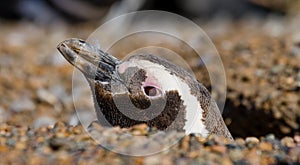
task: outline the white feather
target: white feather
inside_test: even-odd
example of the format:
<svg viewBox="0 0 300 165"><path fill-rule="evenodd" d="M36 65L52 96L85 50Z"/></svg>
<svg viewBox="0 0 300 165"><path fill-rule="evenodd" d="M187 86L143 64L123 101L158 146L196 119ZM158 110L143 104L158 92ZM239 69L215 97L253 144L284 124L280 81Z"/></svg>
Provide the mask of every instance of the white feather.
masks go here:
<svg viewBox="0 0 300 165"><path fill-rule="evenodd" d="M120 72L124 72L124 69L128 67L137 67L145 69L148 75L149 74L155 78L163 91L178 90L179 94L184 102L183 104L186 106L186 122L184 128L186 134L196 133L200 133L204 137L208 136L209 132L202 121L202 116L203 110L196 96L191 94L191 90L187 83L182 79L178 77L173 75L162 65L145 60L140 60L132 59L120 65Z"/></svg>

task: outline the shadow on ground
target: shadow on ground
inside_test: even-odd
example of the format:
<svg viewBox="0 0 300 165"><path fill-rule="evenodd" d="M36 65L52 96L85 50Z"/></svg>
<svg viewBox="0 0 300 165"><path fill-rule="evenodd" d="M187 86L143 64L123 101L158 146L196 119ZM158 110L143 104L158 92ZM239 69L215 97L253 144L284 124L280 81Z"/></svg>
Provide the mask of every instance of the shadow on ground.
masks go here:
<svg viewBox="0 0 300 165"><path fill-rule="evenodd" d="M300 132L300 129L294 129L288 126L283 119L276 119L274 116L272 111L268 111L260 109L248 109L242 105L238 106L234 105L232 100L228 99L226 101L225 108L223 114L224 120L229 120L231 121L228 128L234 137L243 137L243 138L251 136L259 137L264 136L268 134L273 134L277 137L281 138L285 136L292 136ZM282 127L292 130L288 133L284 133ZM300 122L300 118L298 118L297 121Z"/></svg>

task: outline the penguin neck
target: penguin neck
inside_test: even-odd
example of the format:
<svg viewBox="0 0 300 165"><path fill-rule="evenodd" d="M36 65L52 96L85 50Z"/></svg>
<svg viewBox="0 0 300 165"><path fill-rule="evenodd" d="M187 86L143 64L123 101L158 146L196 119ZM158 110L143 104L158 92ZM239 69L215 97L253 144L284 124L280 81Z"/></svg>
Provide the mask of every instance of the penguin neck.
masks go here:
<svg viewBox="0 0 300 165"><path fill-rule="evenodd" d="M181 91L179 91L179 95L180 94L183 101L183 103L185 106L186 114L185 118L186 120L184 128L186 134L196 133L200 133L203 137L207 137L209 134L209 132L206 127L202 119L203 119L202 113L203 115L204 110L201 106L200 102L198 101L197 97L191 94L191 89L187 83L180 79L179 81L181 86Z"/></svg>
<svg viewBox="0 0 300 165"><path fill-rule="evenodd" d="M149 74L155 75L155 78L161 82L160 85L165 92L170 91L174 91L174 90L178 91L179 97L180 95L183 102L184 108L179 110L185 111L185 123L183 128L186 134L198 133L205 137L209 135L209 131L206 128L202 115L204 111L199 101L195 95L193 95L190 86L186 83L188 83L188 79L192 81L190 76L184 75L178 75L173 73L168 69L164 66L158 63L154 63L153 61L132 59L131 60L130 64L125 64L129 67L142 66L146 69ZM179 73L185 73L184 71Z"/></svg>

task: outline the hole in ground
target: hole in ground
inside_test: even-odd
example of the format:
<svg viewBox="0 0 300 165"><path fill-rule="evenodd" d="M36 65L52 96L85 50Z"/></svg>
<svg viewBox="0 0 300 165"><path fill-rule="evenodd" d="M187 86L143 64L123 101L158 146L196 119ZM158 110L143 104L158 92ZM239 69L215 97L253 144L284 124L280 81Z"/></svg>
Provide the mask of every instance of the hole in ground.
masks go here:
<svg viewBox="0 0 300 165"><path fill-rule="evenodd" d="M259 137L264 136L268 134L274 134L276 137L281 138L285 136L292 136L295 134L300 132L300 128L296 130L287 125L283 119L275 119L273 113L273 112L262 109L248 109L243 106L235 106L232 100L227 99L224 110L223 115L224 120L228 118L232 121L228 126L228 128L234 137L243 137L243 138L251 136ZM286 127L291 130L288 134L281 131L281 127ZM296 120L300 120L299 118Z"/></svg>

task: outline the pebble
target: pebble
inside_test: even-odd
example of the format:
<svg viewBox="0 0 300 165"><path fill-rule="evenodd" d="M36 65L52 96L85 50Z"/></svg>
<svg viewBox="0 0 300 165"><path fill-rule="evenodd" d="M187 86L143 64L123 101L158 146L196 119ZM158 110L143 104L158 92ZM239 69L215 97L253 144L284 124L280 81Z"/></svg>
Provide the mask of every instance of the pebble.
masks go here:
<svg viewBox="0 0 300 165"><path fill-rule="evenodd" d="M20 150L26 149L27 145L26 147L26 143L22 142L17 142L15 145L15 149Z"/></svg>
<svg viewBox="0 0 300 165"><path fill-rule="evenodd" d="M276 139L274 134L268 134L267 136L266 134L265 140L269 142L274 141Z"/></svg>
<svg viewBox="0 0 300 165"><path fill-rule="evenodd" d="M150 128L145 124L141 124L137 125L134 125L132 128L132 134L136 136L144 136L148 134L148 130Z"/></svg>
<svg viewBox="0 0 300 165"><path fill-rule="evenodd" d="M52 105L54 105L58 103L58 99L57 98L54 94L49 91L45 89L38 89L37 91L37 95L40 100L48 103Z"/></svg>
<svg viewBox="0 0 300 165"><path fill-rule="evenodd" d="M190 136L185 136L181 141L180 145L183 150L187 152L189 150L190 144L189 146L190 142Z"/></svg>
<svg viewBox="0 0 300 165"><path fill-rule="evenodd" d="M10 116L7 112L6 114L6 112L0 105L0 123L3 123L9 120Z"/></svg>
<svg viewBox="0 0 300 165"><path fill-rule="evenodd" d="M74 126L81 124L85 126L90 124L92 122L97 120L97 119L94 113L88 112L90 111L84 111L78 110L70 117L69 124L69 125Z"/></svg>
<svg viewBox="0 0 300 165"><path fill-rule="evenodd" d="M295 142L299 144L300 144L300 135L295 135L294 138Z"/></svg>
<svg viewBox="0 0 300 165"><path fill-rule="evenodd" d="M17 99L13 102L12 103L10 109L15 112L31 111L33 111L36 107L35 103L28 97L25 96Z"/></svg>
<svg viewBox="0 0 300 165"><path fill-rule="evenodd" d="M146 157L144 160L145 165L157 165L161 163L159 157L151 156L150 157Z"/></svg>
<svg viewBox="0 0 300 165"><path fill-rule="evenodd" d="M259 139L258 139L255 137L247 137L245 140L246 144L258 144L259 143Z"/></svg>
<svg viewBox="0 0 300 165"><path fill-rule="evenodd" d="M246 142L245 141L245 140L241 138L237 138L236 140L235 138L235 143L240 146L244 146Z"/></svg>
<svg viewBox="0 0 300 165"><path fill-rule="evenodd" d="M296 146L296 145L293 138L291 137L284 137L281 141L282 145L287 146L285 147L290 147L291 148Z"/></svg>
<svg viewBox="0 0 300 165"><path fill-rule="evenodd" d="M261 142L259 145L259 149L263 151L272 151L273 148L271 143L265 142Z"/></svg>
<svg viewBox="0 0 300 165"><path fill-rule="evenodd" d="M56 121L55 119L49 116L41 116L39 117L35 120L33 124L33 128L37 129L38 128L45 126L54 126L54 125Z"/></svg>
<svg viewBox="0 0 300 165"><path fill-rule="evenodd" d="M271 73L276 74L277 74L283 70L284 68L284 66L282 65L276 65L275 67L274 65L271 69Z"/></svg>
<svg viewBox="0 0 300 165"><path fill-rule="evenodd" d="M211 149L212 152L216 152L221 154L225 154L227 150L226 146L214 145L216 146L212 146Z"/></svg>

